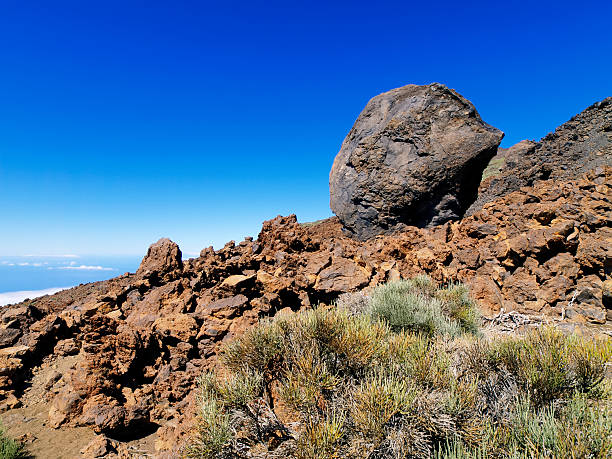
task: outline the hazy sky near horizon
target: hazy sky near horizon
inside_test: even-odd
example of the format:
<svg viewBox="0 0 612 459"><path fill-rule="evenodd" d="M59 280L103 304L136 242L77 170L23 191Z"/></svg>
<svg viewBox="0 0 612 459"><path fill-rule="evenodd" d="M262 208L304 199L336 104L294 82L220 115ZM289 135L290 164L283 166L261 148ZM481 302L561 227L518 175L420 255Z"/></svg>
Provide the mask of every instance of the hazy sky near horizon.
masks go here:
<svg viewBox="0 0 612 459"><path fill-rule="evenodd" d="M295 212L301 222L329 217L328 172L343 139L367 101L378 93L410 83L423 84L438 81L452 87L473 102L485 121L507 133L501 146L509 146L525 138L538 139L592 103L612 95L612 1L552 2L360 2L114 1L57 1L3 0L0 11L0 255L59 254L143 254L150 243L165 235L178 242L186 254L259 232L262 220Z"/></svg>

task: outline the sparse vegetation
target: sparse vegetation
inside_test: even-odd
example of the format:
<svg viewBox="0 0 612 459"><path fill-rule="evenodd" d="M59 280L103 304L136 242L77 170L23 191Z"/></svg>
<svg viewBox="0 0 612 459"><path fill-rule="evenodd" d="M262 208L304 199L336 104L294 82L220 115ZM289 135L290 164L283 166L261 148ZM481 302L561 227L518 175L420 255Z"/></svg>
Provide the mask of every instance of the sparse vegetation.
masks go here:
<svg viewBox="0 0 612 459"><path fill-rule="evenodd" d="M594 393L604 379L605 365L612 354L612 344L609 340L600 344L573 336L569 338L554 329L545 328L523 337L506 339L492 344L489 351L489 362L495 367L501 367L511 374L523 392L527 393L531 402L539 407L558 399L570 397L574 392L587 393Z"/></svg>
<svg viewBox="0 0 612 459"><path fill-rule="evenodd" d="M497 175L500 173L505 163L505 158L493 158L489 163L483 172L481 181L483 181L490 177Z"/></svg>
<svg viewBox="0 0 612 459"><path fill-rule="evenodd" d="M222 406L222 402L218 396L218 382L209 374L205 374L200 378L199 385L197 422L191 439L191 443L189 447L185 452L187 457L200 458L217 457L228 444L232 438L232 434L229 417Z"/></svg>
<svg viewBox="0 0 612 459"><path fill-rule="evenodd" d="M3 426L0 423L0 459L23 459L28 457L24 446L20 443L11 438L7 433Z"/></svg>
<svg viewBox="0 0 612 459"><path fill-rule="evenodd" d="M517 458L608 457L612 452L611 394L604 373L612 354L612 344L566 335L550 328L536 329L523 336L489 340L480 335L475 305L463 285L436 286L429 278L421 277L376 288L370 298L356 295L356 305L345 296L337 307L323 307L282 315L259 325L227 345L220 358L223 366L222 376L204 375L200 382L199 410L187 456L201 458L248 457L292 457L302 459L363 458Z"/></svg>
<svg viewBox="0 0 612 459"><path fill-rule="evenodd" d="M315 226L325 221L325 219L321 219L319 220L318 220L310 222L306 222L300 223L301 226L305 228L310 228Z"/></svg>
<svg viewBox="0 0 612 459"><path fill-rule="evenodd" d="M467 288L461 284L451 284L440 289L426 276L420 276L409 280L390 283L379 287L374 290L371 301L371 314L376 318L380 318L390 325L394 331L405 330L424 334L428 336L439 335L457 336L464 332L477 333L479 320L477 308L473 300L469 297Z"/></svg>

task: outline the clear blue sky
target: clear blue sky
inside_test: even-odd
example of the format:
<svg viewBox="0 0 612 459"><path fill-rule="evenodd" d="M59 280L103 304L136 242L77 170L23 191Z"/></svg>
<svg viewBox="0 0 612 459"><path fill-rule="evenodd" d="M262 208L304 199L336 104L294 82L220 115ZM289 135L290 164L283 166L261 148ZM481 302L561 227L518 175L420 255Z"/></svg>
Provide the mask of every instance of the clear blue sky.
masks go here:
<svg viewBox="0 0 612 459"><path fill-rule="evenodd" d="M506 132L505 147L525 138L537 139L595 101L612 95L612 2L431 2L357 2L113 1L54 1L2 0L0 10L0 255L47 254L143 254L148 244L164 235L176 240L187 253L248 235L256 236L264 219L295 212L302 222L328 217L328 172L341 143L365 103L376 94L409 83L444 82L471 100L486 121Z"/></svg>

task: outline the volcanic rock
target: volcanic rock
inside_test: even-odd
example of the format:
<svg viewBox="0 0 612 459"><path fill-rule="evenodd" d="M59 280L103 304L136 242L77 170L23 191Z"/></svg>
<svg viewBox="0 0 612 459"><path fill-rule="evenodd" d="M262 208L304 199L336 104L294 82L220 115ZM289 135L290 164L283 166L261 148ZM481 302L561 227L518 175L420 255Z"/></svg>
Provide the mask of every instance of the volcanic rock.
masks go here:
<svg viewBox="0 0 612 459"><path fill-rule="evenodd" d="M471 215L480 210L484 204L526 186L532 186L537 180L554 179L571 179L595 168L612 165L612 96L592 105L544 137L538 143L525 140L507 149L500 148L485 172L480 187L477 200L471 205L466 214Z"/></svg>
<svg viewBox="0 0 612 459"><path fill-rule="evenodd" d="M65 387L54 399L49 410L49 424L55 428L61 425L77 412L78 406L82 400L79 394Z"/></svg>
<svg viewBox="0 0 612 459"><path fill-rule="evenodd" d="M369 273L364 269L360 267L355 263L345 258L340 258L333 261L331 265L320 272L316 282L315 287L320 290L327 293L335 292L337 293L354 291L367 285L370 279Z"/></svg>
<svg viewBox="0 0 612 459"><path fill-rule="evenodd" d="M137 274L145 274L156 273L163 274L173 270L182 269L182 254L178 245L167 238L162 238L150 246L146 255L143 259L138 269Z"/></svg>
<svg viewBox="0 0 612 459"><path fill-rule="evenodd" d="M225 318L231 317L237 313L241 307L244 307L248 301L247 297L241 294L236 296L220 299L209 304L199 305L196 311L202 310L207 314Z"/></svg>
<svg viewBox="0 0 612 459"><path fill-rule="evenodd" d="M295 216L279 217L265 222L257 240L204 251L201 257L186 261L180 270L153 283L143 275L125 275L106 281L80 286L51 296L4 308L0 313L2 323L18 327L22 334L13 345L0 349L0 399L13 400L23 389L23 379L37 369L40 361L64 359L78 347L74 368L62 374L58 392L48 406L48 425L55 427L85 425L114 439L129 440L157 430L157 446L180 449L181 436L191 425L197 376L214 366L219 348L260 320L284 309L297 310L317 303L329 303L343 293L371 288L380 283L427 273L437 282L466 281L485 314L512 311L595 325L609 320L609 282L612 205L610 201L612 169L600 169L574 181L542 181L489 203L473 216L429 229L408 228L404 231L362 242L344 235L337 217L308 226L299 224ZM109 312L119 310L123 313L109 317Z"/></svg>
<svg viewBox="0 0 612 459"><path fill-rule="evenodd" d="M55 345L54 349L54 353L62 356L69 355L73 355L78 353L79 349L74 339L64 339L66 340L61 340Z"/></svg>
<svg viewBox="0 0 612 459"><path fill-rule="evenodd" d="M225 279L221 285L229 290L236 290L242 287L247 284L255 278L255 275L246 276L244 275L232 275Z"/></svg>
<svg viewBox="0 0 612 459"><path fill-rule="evenodd" d="M197 379L203 372L215 369L219 351L227 343L261 320L284 311L295 311L322 303L329 305L344 293L369 290L382 283L425 273L438 283L466 282L485 316L504 311L516 311L586 331L612 333L612 244L612 167L598 167L582 176L556 180L541 180L488 203L472 216L430 228L407 227L402 231L361 242L346 235L337 217L307 225L299 223L294 214L265 221L257 239L227 244L220 250L204 249L199 257L181 262L179 247L169 241L153 245L137 274L125 274L109 280L84 285L0 309L0 329L20 331L3 333L4 344L0 344L0 421L8 425L17 401L52 428L69 429L76 427L105 435L120 442L117 451L130 442L154 435L155 457L177 457L196 410ZM36 390L51 387L43 397Z"/></svg>
<svg viewBox="0 0 612 459"><path fill-rule="evenodd" d="M10 346L17 341L17 340L22 334L21 330L13 328L0 328L0 346Z"/></svg>
<svg viewBox="0 0 612 459"><path fill-rule="evenodd" d="M197 329L198 329L196 320L185 314L177 313L162 317L156 320L153 327L156 332L162 336L167 336L183 342L187 342L197 334Z"/></svg>
<svg viewBox="0 0 612 459"><path fill-rule="evenodd" d="M330 178L330 206L348 231L362 240L383 233L390 233L409 225L423 227L436 225L461 217L475 198L483 169L495 154L504 133L483 122L473 105L455 91L441 84L435 83L425 86L410 85L378 95L367 104L344 141L331 169Z"/></svg>
<svg viewBox="0 0 612 459"><path fill-rule="evenodd" d="M80 451L84 459L93 459L107 457L112 454L116 452L116 442L113 442L103 435L96 435L92 441L85 447Z"/></svg>

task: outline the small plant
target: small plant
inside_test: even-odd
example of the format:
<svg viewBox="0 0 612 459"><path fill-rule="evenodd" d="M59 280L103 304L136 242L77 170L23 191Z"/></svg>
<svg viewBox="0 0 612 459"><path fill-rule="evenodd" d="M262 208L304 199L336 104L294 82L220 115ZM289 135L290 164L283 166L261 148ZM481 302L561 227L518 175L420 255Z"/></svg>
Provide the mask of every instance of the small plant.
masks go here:
<svg viewBox="0 0 612 459"><path fill-rule="evenodd" d="M583 394L576 393L565 406L558 407L551 405L538 409L532 405L529 400L524 400L518 403L510 427L508 450L510 457L557 458L574 457L585 458L589 457L598 458L608 458L612 452L612 417L609 406L602 406L590 404Z"/></svg>
<svg viewBox="0 0 612 459"><path fill-rule="evenodd" d="M280 366L283 356L283 345L282 329L276 324L269 322L264 322L245 335L244 339L234 341L226 347L222 355L223 361L228 368L235 371L247 367L261 374L267 374L274 373L276 369Z"/></svg>
<svg viewBox="0 0 612 459"><path fill-rule="evenodd" d="M189 444L184 453L185 457L192 458L210 459L221 457L221 453L229 444L232 439L232 433L229 416L224 412L222 404L218 398L218 384L214 377L210 374L205 374L200 378L199 385L199 391L197 403L198 409L196 416L195 425L191 436Z"/></svg>
<svg viewBox="0 0 612 459"><path fill-rule="evenodd" d="M463 333L477 334L479 331L481 318L476 304L469 294L469 290L464 284L458 283L451 283L443 288L436 290L434 295L438 300L442 301L442 308L445 314L452 320L457 321Z"/></svg>
<svg viewBox="0 0 612 459"><path fill-rule="evenodd" d="M464 333L477 333L480 320L475 302L470 299L467 288L461 284L451 284L445 288L439 290L427 276L421 276L413 279L394 282L376 288L372 294L370 312L373 317L387 322L394 331L407 330L423 334L427 336L442 335L454 337Z"/></svg>
<svg viewBox="0 0 612 459"><path fill-rule="evenodd" d="M491 457L487 452L484 447L471 448L467 446L459 440L454 441L448 441L442 445L440 449L435 452L434 459L485 459Z"/></svg>
<svg viewBox="0 0 612 459"><path fill-rule="evenodd" d="M333 459L337 457L336 451L344 433L343 425L344 421L342 417L334 413L322 419L310 419L306 424L304 432L300 437L297 443L296 454L296 459Z"/></svg>
<svg viewBox="0 0 612 459"><path fill-rule="evenodd" d="M262 395L263 387L263 376L255 371L246 368L241 371L235 373L231 375L222 383L217 385L216 390L220 399L225 406L236 408L245 408L250 401Z"/></svg>
<svg viewBox="0 0 612 459"><path fill-rule="evenodd" d="M612 354L612 340L586 340L573 337L569 342L569 355L573 362L572 368L573 372L574 383L576 387L580 392L593 393L604 379L606 362L610 361Z"/></svg>
<svg viewBox="0 0 612 459"><path fill-rule="evenodd" d="M570 395L576 390L593 394L603 380L605 369L605 362L610 360L611 352L610 343L565 336L560 332L551 328L544 328L528 333L525 337L505 339L493 344L490 349L490 362L497 367L501 367L511 375L520 387L527 392L532 403L541 406L557 398Z"/></svg>
<svg viewBox="0 0 612 459"><path fill-rule="evenodd" d="M366 437L370 438L374 441L380 441L385 428L392 418L405 412L409 409L414 399L413 390L407 381L395 375L385 373L381 371L377 371L369 377L356 388L352 395L350 408L351 416L357 430Z"/></svg>
<svg viewBox="0 0 612 459"><path fill-rule="evenodd" d="M4 427L0 423L0 459L24 459L28 457L28 455L23 444L9 437Z"/></svg>
<svg viewBox="0 0 612 459"><path fill-rule="evenodd" d="M313 344L313 346L307 349L300 355L297 355L294 362L294 370L287 373L280 387L281 395L286 403L294 409L301 412L306 416L318 408L323 394L335 389L339 383L338 377L329 367L325 360L321 358L321 353L316 344Z"/></svg>

